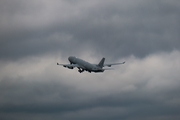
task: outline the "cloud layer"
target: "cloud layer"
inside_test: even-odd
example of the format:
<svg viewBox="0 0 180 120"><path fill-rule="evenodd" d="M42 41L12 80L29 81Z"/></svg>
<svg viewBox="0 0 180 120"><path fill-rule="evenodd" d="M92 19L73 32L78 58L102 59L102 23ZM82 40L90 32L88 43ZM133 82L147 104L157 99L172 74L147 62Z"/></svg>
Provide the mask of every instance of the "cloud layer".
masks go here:
<svg viewBox="0 0 180 120"><path fill-rule="evenodd" d="M0 68L4 70L1 76L1 82L0 86L1 92L0 108L2 119L8 118L11 119L11 115L16 114L12 117L19 119L25 115L32 116L28 119L37 119L35 118L48 119L52 118L55 119L97 119L145 119L179 119L179 112L180 98L179 94L180 88L179 74L178 72L180 69L179 65L180 53L179 51L174 51L171 53L160 53L153 55L151 55L143 59L139 59L133 56L126 58L128 63L125 65L112 71L107 71L102 74L92 74L86 73L80 74L75 70L71 71L67 69L57 67L53 64L54 60L48 56L26 60L22 60L18 62L5 64Z"/></svg>
<svg viewBox="0 0 180 120"><path fill-rule="evenodd" d="M33 0L29 1L15 0L12 1L0 0L0 39L1 43L0 50L0 119L15 120L28 119L26 120L38 119L42 120L57 119L65 120L78 119L97 119L114 120L118 119L133 120L142 120L147 119L162 120L179 120L180 102L180 77L179 73L180 69L180 37L179 33L180 29L179 23L180 17L180 4L179 0L148 1L140 0L113 0L109 1L101 0L82 1L62 0L57 1L55 0ZM106 57L106 63L127 61L125 65L115 67L115 70L106 71L100 74L78 73L77 69L71 70L56 66L56 62L64 63L68 63L67 57L71 55L76 56L93 63L98 63L102 57Z"/></svg>
<svg viewBox="0 0 180 120"><path fill-rule="evenodd" d="M100 0L96 1L75 1L77 2L69 1L40 1L42 0L25 2L18 0L10 2L3 0L1 2L1 43L2 41L1 50L1 59L17 59L31 55L37 55L51 53L56 53L60 50L62 54L76 54L86 50L95 52L99 55L107 56L111 55L110 57L116 58L132 55L132 54L139 57L144 57L149 54L159 51L171 51L175 49L179 49L180 44L179 39L179 31L180 27L178 23L180 19L179 12L179 0L167 1L145 1L141 0L119 1L115 0L111 1L104 1Z"/></svg>

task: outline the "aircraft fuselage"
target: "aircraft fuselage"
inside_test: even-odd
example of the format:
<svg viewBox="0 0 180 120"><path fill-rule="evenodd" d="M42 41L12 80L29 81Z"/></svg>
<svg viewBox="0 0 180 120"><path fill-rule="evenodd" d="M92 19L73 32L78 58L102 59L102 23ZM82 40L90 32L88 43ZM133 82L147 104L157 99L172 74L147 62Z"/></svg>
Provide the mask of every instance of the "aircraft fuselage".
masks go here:
<svg viewBox="0 0 180 120"><path fill-rule="evenodd" d="M90 63L81 59L71 56L68 58L68 59L71 64L78 64L78 65L82 67L80 68L84 68L82 69L90 72L92 71L93 72L103 72L104 70L98 66ZM79 67L78 69L80 69Z"/></svg>

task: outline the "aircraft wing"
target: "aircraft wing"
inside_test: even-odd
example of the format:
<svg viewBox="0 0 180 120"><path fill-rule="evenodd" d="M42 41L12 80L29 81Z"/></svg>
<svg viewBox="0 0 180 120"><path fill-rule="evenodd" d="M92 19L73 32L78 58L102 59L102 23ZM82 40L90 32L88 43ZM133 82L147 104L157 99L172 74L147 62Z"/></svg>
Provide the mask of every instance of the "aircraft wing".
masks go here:
<svg viewBox="0 0 180 120"><path fill-rule="evenodd" d="M72 68L76 67L80 68L78 67L83 68L77 64L61 64L57 63L57 65L62 65L60 66L66 67L70 69L74 69Z"/></svg>
<svg viewBox="0 0 180 120"><path fill-rule="evenodd" d="M108 66L106 67L111 67L112 65L116 65L125 64L125 62L121 62L123 63L116 63L108 64L104 64L103 67Z"/></svg>

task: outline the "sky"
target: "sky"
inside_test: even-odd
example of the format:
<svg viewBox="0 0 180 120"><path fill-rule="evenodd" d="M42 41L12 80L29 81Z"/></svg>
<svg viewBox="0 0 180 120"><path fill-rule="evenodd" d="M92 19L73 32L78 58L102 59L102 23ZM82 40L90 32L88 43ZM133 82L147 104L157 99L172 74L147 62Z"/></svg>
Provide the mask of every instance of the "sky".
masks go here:
<svg viewBox="0 0 180 120"><path fill-rule="evenodd" d="M21 0L1 0L0 3L0 104L0 119L3 120L58 120L56 119L65 120L98 120L158 120L180 120L180 112L180 49L180 4L179 0L33 0L29 1ZM84 72L80 74L77 69L70 70L56 65L57 62L62 63L69 63L67 58L70 56L75 56L92 63L98 63L102 57L106 58L105 63L113 63L126 61L125 65L114 66L114 70L109 70L102 73L92 73Z"/></svg>

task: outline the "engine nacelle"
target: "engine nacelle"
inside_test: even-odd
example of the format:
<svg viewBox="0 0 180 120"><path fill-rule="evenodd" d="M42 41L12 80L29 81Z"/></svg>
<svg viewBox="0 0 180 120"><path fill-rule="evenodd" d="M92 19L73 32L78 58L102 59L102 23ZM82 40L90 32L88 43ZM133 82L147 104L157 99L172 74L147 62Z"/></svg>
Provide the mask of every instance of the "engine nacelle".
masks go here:
<svg viewBox="0 0 180 120"><path fill-rule="evenodd" d="M73 67L68 67L69 69L73 69Z"/></svg>
<svg viewBox="0 0 180 120"><path fill-rule="evenodd" d="M63 65L63 67L71 69L75 68L74 67L66 65Z"/></svg>

